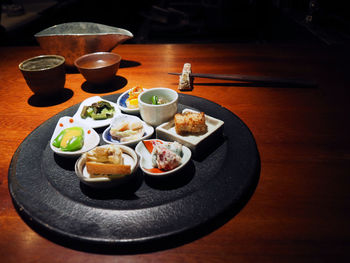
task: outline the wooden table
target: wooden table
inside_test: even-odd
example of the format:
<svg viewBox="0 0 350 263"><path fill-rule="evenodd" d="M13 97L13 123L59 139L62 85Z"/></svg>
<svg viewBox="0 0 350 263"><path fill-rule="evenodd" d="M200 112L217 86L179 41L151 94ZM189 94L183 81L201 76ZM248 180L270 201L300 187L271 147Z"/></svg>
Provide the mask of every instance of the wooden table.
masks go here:
<svg viewBox="0 0 350 263"><path fill-rule="evenodd" d="M0 123L0 262L309 262L350 262L350 232L350 169L349 80L348 76L349 56L345 48L276 46L264 45L231 45L227 44L197 45L126 45L114 49L125 60L117 74L120 81L110 88L99 91L88 86L80 74L68 74L66 83L67 95L64 100L48 104L33 97L18 68L18 64L24 59L44 53L39 47L0 47L0 96L1 100ZM34 129L46 120L66 108L76 104L93 95L106 95L122 92L136 85L141 85L145 88L163 86L177 90L178 78L166 72L179 72L185 62L191 62L194 72L227 74L232 73L286 77L296 77L315 80L318 84L318 88L276 87L261 87L247 84L203 79L196 79L193 91L185 93L211 100L232 111L244 121L254 134L261 157L261 177L255 193L245 207L226 224L209 234L193 242L174 248L145 254L127 255L108 255L83 252L61 246L42 237L25 224L14 209L8 190L8 170L12 155L25 137Z"/></svg>

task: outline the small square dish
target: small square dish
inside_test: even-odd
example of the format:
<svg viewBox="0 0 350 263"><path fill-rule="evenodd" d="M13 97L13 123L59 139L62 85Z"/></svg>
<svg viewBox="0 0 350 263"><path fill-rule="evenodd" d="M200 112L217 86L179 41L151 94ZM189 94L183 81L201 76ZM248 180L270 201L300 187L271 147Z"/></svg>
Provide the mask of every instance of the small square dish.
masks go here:
<svg viewBox="0 0 350 263"><path fill-rule="evenodd" d="M199 150L204 148L203 142L209 139L218 135L222 130L224 123L223 121L207 115L205 115L205 123L207 126L207 130L205 133L196 135L191 134L187 135L178 135L175 129L175 124L174 120L167 122L162 124L156 128L156 137L163 140L172 141L176 141L186 146L191 150L193 154L196 154ZM192 112L197 112L190 109L184 109L181 113Z"/></svg>
<svg viewBox="0 0 350 263"><path fill-rule="evenodd" d="M92 128L99 128L107 126L112 122L113 117L121 113L121 112L116 103L103 99L99 96L94 96L89 98L88 98L81 103L76 113L74 114L73 119L77 119L76 120L89 126ZM113 115L107 118L99 119L93 119L92 117L88 117L82 118L82 113L84 109L84 106L88 107L95 103L99 102L100 101L101 101L109 103L114 109Z"/></svg>

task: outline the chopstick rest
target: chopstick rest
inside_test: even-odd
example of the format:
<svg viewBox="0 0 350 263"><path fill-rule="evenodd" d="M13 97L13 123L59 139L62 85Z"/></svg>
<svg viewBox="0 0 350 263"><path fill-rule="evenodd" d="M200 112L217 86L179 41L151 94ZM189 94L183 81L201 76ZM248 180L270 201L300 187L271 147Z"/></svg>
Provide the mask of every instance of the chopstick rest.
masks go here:
<svg viewBox="0 0 350 263"><path fill-rule="evenodd" d="M181 73L179 79L179 84L178 89L183 91L188 90L192 90L193 88L193 78L191 75L192 71L191 70L191 64L189 63L185 63L183 67L182 75Z"/></svg>

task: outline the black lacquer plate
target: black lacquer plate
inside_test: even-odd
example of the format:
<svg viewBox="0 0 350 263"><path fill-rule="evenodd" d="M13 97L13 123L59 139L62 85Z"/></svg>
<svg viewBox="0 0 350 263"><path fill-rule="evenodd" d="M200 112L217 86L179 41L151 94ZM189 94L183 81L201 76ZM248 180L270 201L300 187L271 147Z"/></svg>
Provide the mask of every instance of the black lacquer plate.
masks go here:
<svg viewBox="0 0 350 263"><path fill-rule="evenodd" d="M259 180L260 164L259 154L252 134L244 123L230 111L210 101L189 95L179 94L179 111L188 106L202 111L211 116L224 121L223 136L211 141L199 156L191 160L189 164L174 177L165 180L149 178L138 172L135 180L122 188L105 191L91 189L81 184L74 171L75 160L59 157L50 150L49 141L59 118L63 116L73 116L79 105L67 109L46 121L32 132L20 145L12 159L9 171L9 188L15 207L24 220L37 232L56 243L76 249L104 253L135 253L160 250L180 245L194 240L212 231L232 218L247 202L254 191ZM120 93L103 97L111 101L116 101Z"/></svg>

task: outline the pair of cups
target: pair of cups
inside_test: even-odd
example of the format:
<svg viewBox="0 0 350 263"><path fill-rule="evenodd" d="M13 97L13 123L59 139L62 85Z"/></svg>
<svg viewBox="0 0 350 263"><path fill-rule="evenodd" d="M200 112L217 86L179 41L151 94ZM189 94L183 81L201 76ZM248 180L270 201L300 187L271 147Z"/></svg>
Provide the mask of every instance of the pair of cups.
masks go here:
<svg viewBox="0 0 350 263"><path fill-rule="evenodd" d="M49 97L57 95L64 89L66 79L65 72L65 58L58 55L42 55L28 59L19 64L19 68L23 75L29 88L37 95L42 96ZM97 53L87 54L79 58L75 61L75 65L87 81L96 84L103 84L113 79L119 67L121 57L117 54L109 52L95 52Z"/></svg>

